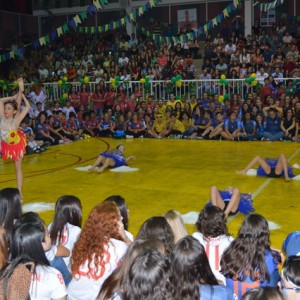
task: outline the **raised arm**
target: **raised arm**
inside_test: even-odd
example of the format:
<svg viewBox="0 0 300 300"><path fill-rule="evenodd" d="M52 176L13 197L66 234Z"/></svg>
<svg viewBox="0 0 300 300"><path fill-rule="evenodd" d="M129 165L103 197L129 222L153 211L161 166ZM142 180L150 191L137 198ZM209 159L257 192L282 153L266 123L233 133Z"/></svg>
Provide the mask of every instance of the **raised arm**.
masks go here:
<svg viewBox="0 0 300 300"><path fill-rule="evenodd" d="M28 113L31 107L29 102L26 97L25 97L23 93L22 94L22 99L24 100L25 106L25 107L21 112L16 118L16 122L18 126L19 126L21 122L25 117Z"/></svg>

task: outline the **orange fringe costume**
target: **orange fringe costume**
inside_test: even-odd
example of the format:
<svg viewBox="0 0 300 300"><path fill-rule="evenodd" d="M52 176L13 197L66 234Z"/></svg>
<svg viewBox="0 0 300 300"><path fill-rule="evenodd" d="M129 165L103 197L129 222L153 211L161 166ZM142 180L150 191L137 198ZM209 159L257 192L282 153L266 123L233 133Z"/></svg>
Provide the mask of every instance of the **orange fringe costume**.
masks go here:
<svg viewBox="0 0 300 300"><path fill-rule="evenodd" d="M25 150L27 144L26 142L26 138L24 134L21 130L11 130L7 131L1 130L1 151L3 159L11 159L14 161L16 161L24 156Z"/></svg>

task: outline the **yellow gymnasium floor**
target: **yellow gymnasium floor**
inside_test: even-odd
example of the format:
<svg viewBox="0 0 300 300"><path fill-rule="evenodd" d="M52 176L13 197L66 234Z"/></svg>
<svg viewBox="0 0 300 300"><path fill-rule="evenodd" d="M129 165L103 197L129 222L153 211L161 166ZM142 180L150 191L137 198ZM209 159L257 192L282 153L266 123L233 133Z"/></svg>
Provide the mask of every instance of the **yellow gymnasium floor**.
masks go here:
<svg viewBox="0 0 300 300"><path fill-rule="evenodd" d="M285 182L284 179L271 179L263 177L254 177L239 175L234 172L239 169L244 168L254 155L259 154L264 157L275 157L284 152L291 163L300 163L300 153L299 144L295 143L271 142L238 142L212 141L136 139L127 140L103 139L90 138L78 142L51 147L45 153L26 156L23 163L24 181L24 203L26 210L38 208L31 203L41 202L43 212L39 213L48 224L53 218L53 207L48 203L54 203L60 195L73 194L80 198L83 204L83 210L84 220L95 205L111 195L120 194L126 199L130 212L129 230L135 235L141 224L148 218L155 215L160 215L171 209L176 209L183 214L200 211L208 200L210 185L217 185L221 190L229 186L239 187L242 192L253 192L255 210L266 217L276 229L271 232L272 245L279 248L284 238L289 232L300 229L299 219L300 197L300 181ZM136 167L140 171L124 173L114 173L109 171L99 174L79 171L74 168L91 165L99 152L115 147L120 142L124 143L126 148L126 156L135 155L138 159L130 162L130 167ZM0 160L0 188L16 186L13 163ZM228 221L230 232L235 236L244 215L239 214ZM190 232L194 229L194 225L187 225ZM295 170L296 174L300 174L300 170Z"/></svg>

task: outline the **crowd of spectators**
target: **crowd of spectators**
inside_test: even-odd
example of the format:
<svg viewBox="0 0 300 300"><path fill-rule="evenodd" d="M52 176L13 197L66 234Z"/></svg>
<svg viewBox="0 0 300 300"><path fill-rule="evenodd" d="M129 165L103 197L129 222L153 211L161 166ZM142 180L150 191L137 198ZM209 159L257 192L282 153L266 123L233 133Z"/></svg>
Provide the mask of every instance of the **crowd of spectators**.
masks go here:
<svg viewBox="0 0 300 300"><path fill-rule="evenodd" d="M40 113L45 112L45 124L51 128L54 123L56 132L49 132L56 137L50 139L53 144L63 140L70 141L81 137L83 133L91 136L152 137L160 138L172 136L186 138L240 140L281 140L298 141L298 133L300 113L299 92L299 52L300 32L296 25L291 33L288 29L292 28L281 21L268 28L261 28L257 20L252 29L252 34L246 37L239 31L231 31L224 25L214 38L208 35L205 40L203 49L199 49L198 39L174 45L166 43L158 43L142 35L137 38L134 33L130 37L123 34L99 34L96 39L94 35L74 32L65 35L41 49L31 50L16 64L13 73L25 75L28 82L39 81L28 93L33 105L30 126L35 127L38 138L43 139L35 123L40 123ZM67 77L69 92L64 99L53 99L45 82L55 82ZM170 83L170 79L179 74L184 79L200 79L193 90L188 87ZM146 85L139 83L147 76L152 80L162 80L161 87L165 89L164 98L154 91L154 83L146 91ZM255 74L255 85L244 81L240 82L229 81L228 85L220 85L209 80L214 79L220 80L223 74L229 79L245 79ZM201 56L203 50L203 64L200 76L196 73L194 59ZM87 76L89 80L83 83L82 79ZM119 84L114 84L117 75ZM137 81L136 85L130 81Z"/></svg>
<svg viewBox="0 0 300 300"><path fill-rule="evenodd" d="M299 232L293 232L284 241L283 250L287 257L286 261L282 251L272 248L270 244L270 232L267 220L261 215L254 213L246 216L235 239L228 232L224 211L216 206L206 207L200 211L193 234L189 236L179 212L172 210L166 212L164 216L153 216L142 224L136 237L129 232L129 218L128 209L124 198L120 196L111 196L95 206L82 227L82 205L80 199L71 195L60 197L56 202L54 219L47 227L39 215L33 212L22 214L21 199L18 189L5 188L0 191L0 281L0 294L3 299L51 299L64 300L68 299L127 300L152 299L169 300L196 299L231 300L236 299L293 300L297 299L300 287L300 258ZM278 268L279 264L284 264L280 275Z"/></svg>

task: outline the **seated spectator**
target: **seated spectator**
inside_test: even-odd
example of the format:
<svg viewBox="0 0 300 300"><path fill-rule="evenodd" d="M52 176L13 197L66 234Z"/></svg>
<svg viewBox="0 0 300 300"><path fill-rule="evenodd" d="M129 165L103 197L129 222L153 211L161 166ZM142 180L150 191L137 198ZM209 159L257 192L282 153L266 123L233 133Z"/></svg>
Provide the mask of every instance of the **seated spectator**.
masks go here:
<svg viewBox="0 0 300 300"><path fill-rule="evenodd" d="M220 272L220 261L223 253L233 240L233 238L229 235L224 212L220 208L215 206L205 207L199 214L198 219L196 223L197 232L193 232L193 237L196 239L205 247L210 266L213 272L217 279L225 284L225 278Z"/></svg>
<svg viewBox="0 0 300 300"><path fill-rule="evenodd" d="M219 71L220 71L221 74L227 74L228 65L226 64L226 60L225 58L221 58L219 63L216 65L215 69Z"/></svg>
<svg viewBox="0 0 300 300"><path fill-rule="evenodd" d="M300 279L300 257L298 256L291 256L289 257L288 257L283 266L283 268L281 272L281 280L280 287L285 297L284 299L289 300L298 300L299 298L300 284L299 277Z"/></svg>
<svg viewBox="0 0 300 300"><path fill-rule="evenodd" d="M269 286L276 287L279 279L278 266L277 267L279 253L271 250L270 243L270 233L267 220L259 214L252 214L247 216L241 226L237 237L224 252L221 261L221 272L226 278L226 286L232 289L236 298L241 299L244 293L253 288L264 287Z"/></svg>
<svg viewBox="0 0 300 300"><path fill-rule="evenodd" d="M263 110L265 118L265 125L266 131L262 133L263 138L261 139L266 140L273 141L282 139L284 135L284 133L281 129L280 127L281 123L281 119L278 115L278 110L279 109L275 108L264 107Z"/></svg>
<svg viewBox="0 0 300 300"><path fill-rule="evenodd" d="M283 44L287 44L288 45L293 41L293 37L290 35L289 31L286 31L285 34L282 39Z"/></svg>
<svg viewBox="0 0 300 300"><path fill-rule="evenodd" d="M73 249L72 259L71 263L72 279L68 287L68 299L95 299L97 296L105 279L116 269L120 261L126 252L128 247L125 242L126 238L119 210L115 204L111 202L102 202L93 209L89 215L78 241L75 245Z"/></svg>
<svg viewBox="0 0 300 300"><path fill-rule="evenodd" d="M169 260L170 262L170 268L167 288L169 294L167 299L184 299L188 294L191 299L203 299L203 300L212 298L220 300L233 300L233 292L228 288L223 285L218 285L218 282L211 269L203 246L194 238L190 236L186 236L177 242L171 255Z"/></svg>

